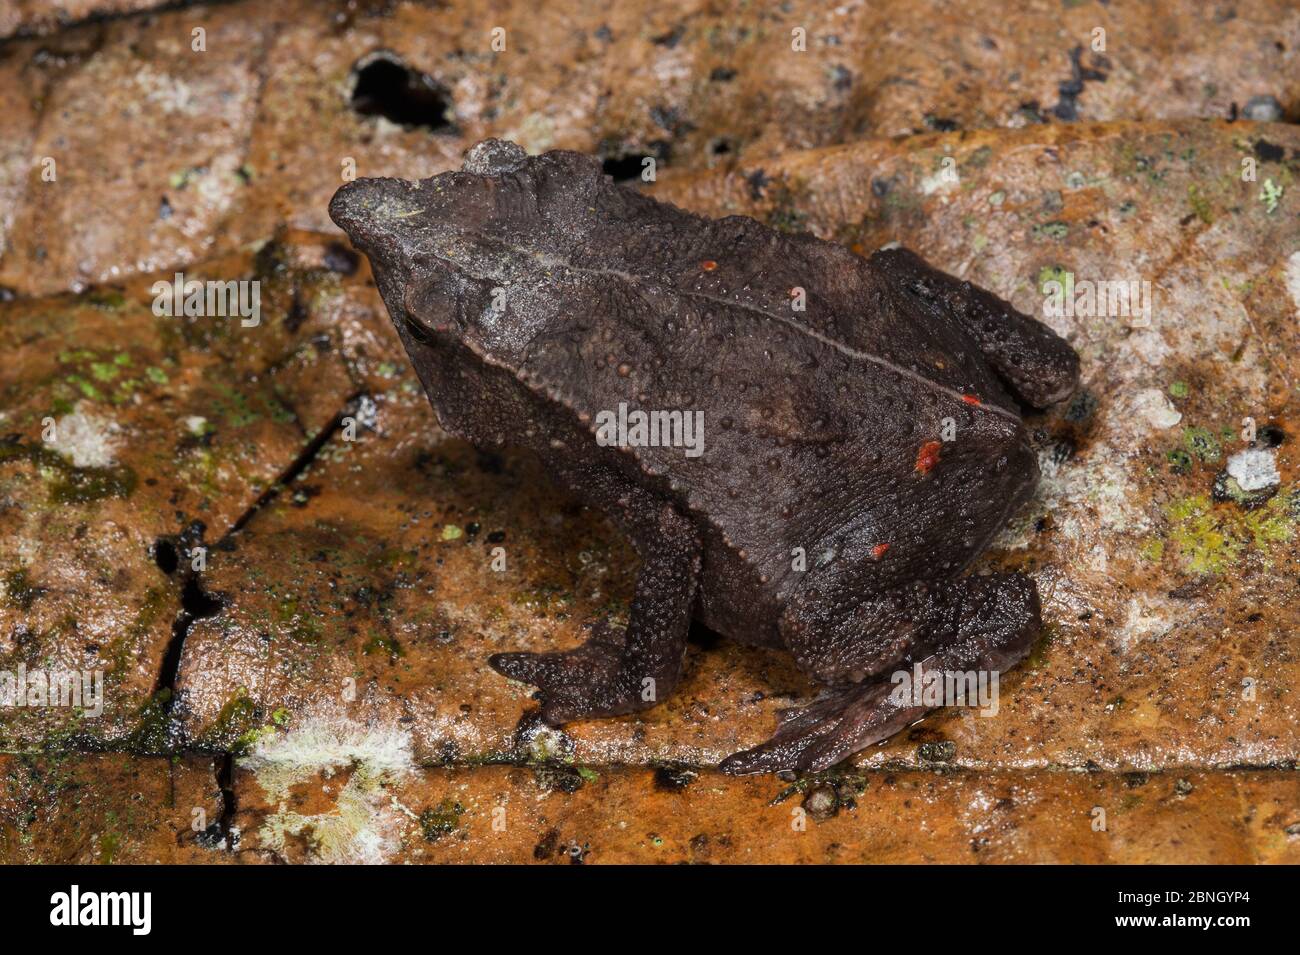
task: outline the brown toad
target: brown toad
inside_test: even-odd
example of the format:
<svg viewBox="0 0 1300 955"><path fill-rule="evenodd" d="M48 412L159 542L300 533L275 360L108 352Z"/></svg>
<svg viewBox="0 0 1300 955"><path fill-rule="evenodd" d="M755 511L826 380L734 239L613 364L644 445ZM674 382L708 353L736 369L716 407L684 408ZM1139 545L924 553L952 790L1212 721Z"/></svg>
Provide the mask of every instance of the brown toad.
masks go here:
<svg viewBox="0 0 1300 955"><path fill-rule="evenodd" d="M737 641L787 649L803 672L829 688L815 702L785 713L772 741L723 761L729 773L825 768L919 718L929 708L891 693L890 671L1005 670L1024 656L1041 627L1036 586L1021 573L959 576L1034 489L1039 472L1013 397L1040 408L1068 396L1077 382L1078 356L1056 333L987 292L937 271L906 250L879 251L866 260L812 235L786 235L743 216L707 220L613 183L593 158L560 150L531 158L513 144L489 140L470 151L464 169L417 182L360 179L339 189L330 214L371 260L381 294L445 429L483 446L524 445L540 455L556 478L623 526L643 560L626 628L597 623L588 642L565 653L499 653L488 662L503 674L540 687L543 717L552 724L642 710L665 698L679 681L691 618Z"/></svg>

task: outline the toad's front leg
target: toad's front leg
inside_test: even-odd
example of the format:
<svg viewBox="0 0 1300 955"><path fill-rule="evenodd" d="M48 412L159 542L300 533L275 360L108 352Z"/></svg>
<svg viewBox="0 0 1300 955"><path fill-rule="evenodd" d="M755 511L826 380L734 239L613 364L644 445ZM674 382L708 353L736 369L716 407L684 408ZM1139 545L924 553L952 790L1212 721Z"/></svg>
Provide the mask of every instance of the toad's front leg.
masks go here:
<svg viewBox="0 0 1300 955"><path fill-rule="evenodd" d="M505 653L493 655L487 662L502 675L538 686L542 692L542 718L553 727L576 719L624 714L648 708L669 695L680 679L700 567L701 549L695 526L668 504L650 501L645 509L629 508L630 513L639 511L643 516L626 524L642 562L626 628L614 628L604 621L595 625L590 640L573 650L547 653ZM629 487L627 494L640 495L646 493Z"/></svg>
<svg viewBox="0 0 1300 955"><path fill-rule="evenodd" d="M739 774L793 770L823 770L875 742L886 739L935 708L933 704L916 704L910 696L898 693L888 671L921 667L921 681L969 671L1003 672L1027 655L1041 628L1040 605L1036 587L1028 577L1017 573L976 576L918 584L846 607L829 595L816 595L808 602L791 604L781 624L800 667L814 678L831 684L822 697L806 706L781 712L781 722L771 741L733 755L721 763L722 771Z"/></svg>

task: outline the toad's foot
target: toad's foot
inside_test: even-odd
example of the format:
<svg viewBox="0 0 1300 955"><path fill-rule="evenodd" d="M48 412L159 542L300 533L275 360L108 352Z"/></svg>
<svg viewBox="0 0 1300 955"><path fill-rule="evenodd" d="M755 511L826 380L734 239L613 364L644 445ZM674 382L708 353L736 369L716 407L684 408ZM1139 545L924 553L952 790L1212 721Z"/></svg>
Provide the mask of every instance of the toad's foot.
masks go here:
<svg viewBox="0 0 1300 955"><path fill-rule="evenodd" d="M700 565L700 546L693 525L669 506L647 502L629 523L642 562L626 628L614 628L603 622L594 626L590 640L570 651L547 653L502 653L489 658L489 664L505 676L540 687L543 697L542 718L553 727L575 719L625 714L649 708L668 696L680 678ZM635 489L626 489L625 496L643 493Z"/></svg>
<svg viewBox="0 0 1300 955"><path fill-rule="evenodd" d="M740 775L787 770L820 770L830 767L855 751L892 734L924 714L926 709L896 705L890 697L895 686L887 681L826 690L824 696L807 706L779 711L780 725L773 737L760 746L733 754L722 762L719 768L726 774Z"/></svg>
<svg viewBox="0 0 1300 955"><path fill-rule="evenodd" d="M861 660L852 660L852 647L842 647L835 664L838 678L822 697L805 707L782 711L778 730L769 742L726 758L719 768L736 775L786 770L821 771L875 742L882 741L943 704L919 691L927 686L968 688L972 674L978 687L981 675L1001 674L1027 655L1041 628L1039 599L1032 580L1020 574L995 574L931 583L925 586L923 600L888 597L862 603L845 625L866 625L908 635L915 652L882 667L885 632L860 633ZM904 682L884 673L890 664L908 677ZM843 682L864 676L875 676L860 683Z"/></svg>
<svg viewBox="0 0 1300 955"><path fill-rule="evenodd" d="M626 642L625 631L602 622L593 627L590 639L573 650L547 653L512 652L493 655L488 661L495 670L512 679L538 686L542 695L542 717L549 725L559 725L575 719L630 713L653 704L653 699L642 701L639 694L640 677L622 667Z"/></svg>
<svg viewBox="0 0 1300 955"><path fill-rule="evenodd" d="M507 677L539 687L542 693L542 717L548 725L557 726L576 719L626 714L650 707L656 702L654 677L650 674L642 675L625 666L627 632L602 622L594 626L589 640L573 650L547 653L512 652L493 655L488 661L493 668Z"/></svg>

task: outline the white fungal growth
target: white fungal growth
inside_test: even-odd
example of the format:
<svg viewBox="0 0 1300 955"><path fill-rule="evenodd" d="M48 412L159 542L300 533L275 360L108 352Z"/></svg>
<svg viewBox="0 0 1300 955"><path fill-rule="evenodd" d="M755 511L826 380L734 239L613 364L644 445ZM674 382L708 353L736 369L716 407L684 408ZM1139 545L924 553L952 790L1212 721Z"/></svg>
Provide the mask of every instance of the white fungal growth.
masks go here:
<svg viewBox="0 0 1300 955"><path fill-rule="evenodd" d="M1248 492L1260 490L1277 485L1280 481L1280 475L1276 467L1275 453L1272 449L1258 448L1248 448L1230 456L1227 462L1227 472L1235 480L1242 490Z"/></svg>
<svg viewBox="0 0 1300 955"><path fill-rule="evenodd" d="M1300 318L1300 250L1288 257L1286 268L1286 285L1296 309L1296 314Z"/></svg>
<svg viewBox="0 0 1300 955"><path fill-rule="evenodd" d="M288 837L306 838L312 846L314 861L323 863L376 864L384 862L394 850L404 821L399 806L384 787L415 771L411 733L392 726L365 727L349 718L333 715L303 715L292 729L263 736L248 755L240 759L240 765L252 771L271 800L286 800L292 787L319 777L330 778L337 770L352 769L329 811L307 815L287 809L283 801L264 821L259 834L266 847L283 853Z"/></svg>
<svg viewBox="0 0 1300 955"><path fill-rule="evenodd" d="M919 186L922 194L928 196L937 192L946 193L956 188L959 183L953 167L949 166L937 171L921 180Z"/></svg>
<svg viewBox="0 0 1300 955"><path fill-rule="evenodd" d="M79 403L72 412L55 421L54 433L48 443L49 447L70 460L73 466L80 468L106 468L116 463L119 427L113 419L82 410L84 403Z"/></svg>
<svg viewBox="0 0 1300 955"><path fill-rule="evenodd" d="M1150 640L1160 640L1175 627L1175 609L1167 599L1157 596L1140 594L1130 599L1124 611L1124 620L1115 633L1123 649L1129 652L1136 644Z"/></svg>
<svg viewBox="0 0 1300 955"><path fill-rule="evenodd" d="M1134 397L1132 403L1132 411L1139 418L1155 429L1164 430L1177 425L1183 417L1162 391L1152 388L1139 391Z"/></svg>

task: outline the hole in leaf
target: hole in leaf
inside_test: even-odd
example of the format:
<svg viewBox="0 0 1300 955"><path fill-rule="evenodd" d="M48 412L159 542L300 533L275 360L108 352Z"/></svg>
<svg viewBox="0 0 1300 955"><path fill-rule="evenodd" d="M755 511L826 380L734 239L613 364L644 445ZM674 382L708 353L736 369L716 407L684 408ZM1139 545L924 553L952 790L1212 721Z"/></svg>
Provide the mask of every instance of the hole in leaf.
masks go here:
<svg viewBox="0 0 1300 955"><path fill-rule="evenodd" d="M164 538L158 538L154 544L154 559L157 566L164 574L171 575L178 569L179 559L175 545L170 541Z"/></svg>
<svg viewBox="0 0 1300 955"><path fill-rule="evenodd" d="M644 156L639 154L606 158L602 163L602 171L613 178L617 182L625 182L638 180L642 173Z"/></svg>
<svg viewBox="0 0 1300 955"><path fill-rule="evenodd" d="M380 116L394 123L410 128L421 127L433 132L455 133L455 127L448 117L453 104L449 92L426 74L413 70L390 52L378 52L359 60L354 68L355 84L351 99L352 108L363 116Z"/></svg>

